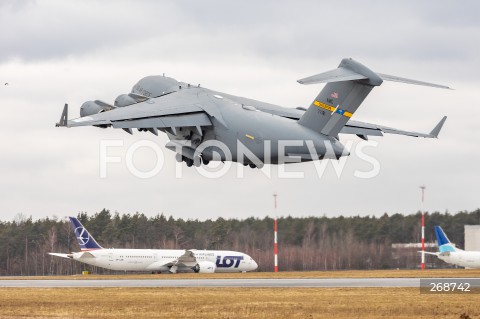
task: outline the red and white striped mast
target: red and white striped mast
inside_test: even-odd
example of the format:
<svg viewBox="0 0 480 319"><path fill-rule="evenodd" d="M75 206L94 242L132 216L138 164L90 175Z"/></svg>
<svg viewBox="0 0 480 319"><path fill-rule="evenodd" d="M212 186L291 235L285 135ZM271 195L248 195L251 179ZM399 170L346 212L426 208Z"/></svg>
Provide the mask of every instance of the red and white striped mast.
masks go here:
<svg viewBox="0 0 480 319"><path fill-rule="evenodd" d="M422 205L421 206L421 252L422 250L421 259L421 269L424 270L425 268L425 223L424 204L424 194L426 187L427 186L419 186L422 191L422 196L421 201Z"/></svg>
<svg viewBox="0 0 480 319"><path fill-rule="evenodd" d="M277 217L277 194L275 193L273 194L274 200L274 215L275 213L274 222L274 272L278 272L278 238L277 234L278 230Z"/></svg>

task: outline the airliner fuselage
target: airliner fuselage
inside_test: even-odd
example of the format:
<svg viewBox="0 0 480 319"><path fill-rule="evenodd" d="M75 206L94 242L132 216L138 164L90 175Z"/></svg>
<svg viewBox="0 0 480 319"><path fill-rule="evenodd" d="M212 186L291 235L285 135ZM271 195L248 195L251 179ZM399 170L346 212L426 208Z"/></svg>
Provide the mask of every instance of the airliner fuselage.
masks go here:
<svg viewBox="0 0 480 319"><path fill-rule="evenodd" d="M118 271L137 271L160 272L172 272L172 266L176 272L239 272L255 270L258 266L256 262L248 255L240 252L216 250L188 250L192 253L195 260L183 260L186 250L150 249L97 249L73 253L68 255L72 259L95 266ZM181 259L181 263L177 262Z"/></svg>

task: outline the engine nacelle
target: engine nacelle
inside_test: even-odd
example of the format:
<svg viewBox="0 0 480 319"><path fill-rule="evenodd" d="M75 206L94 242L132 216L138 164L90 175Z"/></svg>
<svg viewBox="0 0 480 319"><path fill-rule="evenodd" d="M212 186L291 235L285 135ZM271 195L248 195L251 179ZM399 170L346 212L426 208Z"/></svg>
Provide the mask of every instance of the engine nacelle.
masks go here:
<svg viewBox="0 0 480 319"><path fill-rule="evenodd" d="M100 113L105 111L109 111L114 109L115 107L110 104L107 103L100 100L97 100L93 101L88 101L82 104L81 108L80 109L80 115L81 117L88 116Z"/></svg>
<svg viewBox="0 0 480 319"><path fill-rule="evenodd" d="M198 273L214 273L216 268L216 267L215 263L208 261L199 261L195 267L194 266L194 271Z"/></svg>
<svg viewBox="0 0 480 319"><path fill-rule="evenodd" d="M141 79L138 83L134 85L131 92L139 95L152 98L161 96L169 93L174 92L179 90L181 85L178 81L172 78L163 76L148 76Z"/></svg>
<svg viewBox="0 0 480 319"><path fill-rule="evenodd" d="M115 99L114 106L119 107L123 107L131 105L137 103L137 101L132 97L127 94L121 94Z"/></svg>
<svg viewBox="0 0 480 319"><path fill-rule="evenodd" d="M88 101L84 103L83 103L81 107L80 108L80 115L81 117L88 116L100 113L100 112L104 111L104 107L98 104L93 101Z"/></svg>

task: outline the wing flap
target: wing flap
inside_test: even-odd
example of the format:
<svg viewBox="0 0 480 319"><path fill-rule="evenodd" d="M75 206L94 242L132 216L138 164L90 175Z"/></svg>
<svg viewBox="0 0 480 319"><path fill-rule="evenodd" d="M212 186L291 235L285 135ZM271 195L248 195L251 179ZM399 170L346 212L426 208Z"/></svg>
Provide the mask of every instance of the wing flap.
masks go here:
<svg viewBox="0 0 480 319"><path fill-rule="evenodd" d="M161 108L163 107L152 110L146 110L138 104L143 104L146 102L143 102L135 105L138 109L129 108L130 106L119 108L114 110L93 115L70 120L68 122L69 127L81 126L104 125L112 125L112 122L119 121L134 120L144 118L165 116L172 115L194 113L203 111L200 107L193 105L178 106Z"/></svg>
<svg viewBox="0 0 480 319"><path fill-rule="evenodd" d="M116 121L111 122L113 128L161 128L199 126L211 126L212 124L208 116L204 113L192 113L194 114L178 115L172 115L168 116L151 118L130 120Z"/></svg>

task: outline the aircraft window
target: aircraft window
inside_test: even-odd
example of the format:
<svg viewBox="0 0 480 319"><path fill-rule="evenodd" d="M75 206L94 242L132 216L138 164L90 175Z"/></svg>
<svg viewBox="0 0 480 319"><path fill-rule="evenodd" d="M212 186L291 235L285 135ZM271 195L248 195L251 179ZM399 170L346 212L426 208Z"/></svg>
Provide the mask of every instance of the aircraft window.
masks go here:
<svg viewBox="0 0 480 319"><path fill-rule="evenodd" d="M242 108L249 111L255 111L257 110L254 106L248 105L242 105Z"/></svg>

